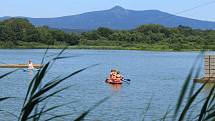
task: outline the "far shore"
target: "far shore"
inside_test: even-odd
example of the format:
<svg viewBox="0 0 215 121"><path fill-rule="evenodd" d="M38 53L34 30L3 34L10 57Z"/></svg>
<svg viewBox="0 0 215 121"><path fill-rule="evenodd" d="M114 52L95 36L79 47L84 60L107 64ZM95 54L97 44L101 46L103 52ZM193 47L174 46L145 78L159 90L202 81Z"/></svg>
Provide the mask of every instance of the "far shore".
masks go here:
<svg viewBox="0 0 215 121"><path fill-rule="evenodd" d="M114 46L87 46L83 45L69 46L63 45L65 46L59 45L60 46L53 45L49 46L47 45L43 45L41 46L24 46L8 47L0 47L0 49L48 49L46 48L53 49L62 49L66 47L68 48L66 49L84 49L101 50L131 50L148 51L155 51L172 52L180 52L197 51L203 51L200 49L183 49L177 50L169 49L165 48L167 49L155 48L149 48L151 47L146 48L130 47ZM206 49L208 50L204 50L207 51L212 51L214 50Z"/></svg>

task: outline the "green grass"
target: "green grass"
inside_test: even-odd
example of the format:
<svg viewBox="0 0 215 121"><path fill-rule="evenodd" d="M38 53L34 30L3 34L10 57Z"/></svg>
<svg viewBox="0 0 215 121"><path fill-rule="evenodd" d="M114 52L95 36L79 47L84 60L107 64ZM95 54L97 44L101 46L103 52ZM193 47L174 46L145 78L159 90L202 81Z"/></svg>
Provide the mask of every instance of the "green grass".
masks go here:
<svg viewBox="0 0 215 121"><path fill-rule="evenodd" d="M9 48L10 49L45 49L48 47L51 49L62 49L66 46L68 46L68 49L91 49L110 50L135 50L154 51L199 51L203 50L201 49L202 47L188 45L184 45L185 48L177 48L173 49L172 46L173 45L169 45L161 43L153 44L139 43L135 43L117 42L113 42L105 40L89 40L85 43L81 43L78 45L69 46L68 44L62 43L55 43L55 45L48 45L43 43L35 42L25 42L21 41L17 43L19 44L7 43L4 44L4 43L0 45L0 48L5 49ZM214 50L212 49L207 49L210 50Z"/></svg>

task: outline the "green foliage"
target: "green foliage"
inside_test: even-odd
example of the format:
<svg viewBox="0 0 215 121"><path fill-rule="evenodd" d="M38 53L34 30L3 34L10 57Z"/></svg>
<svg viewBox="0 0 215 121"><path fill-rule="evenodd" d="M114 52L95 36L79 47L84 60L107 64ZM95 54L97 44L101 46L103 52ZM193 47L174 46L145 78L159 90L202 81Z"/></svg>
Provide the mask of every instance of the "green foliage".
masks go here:
<svg viewBox="0 0 215 121"><path fill-rule="evenodd" d="M89 40L96 40L100 38L99 34L95 31L90 31L92 32L84 32L81 34L81 38Z"/></svg>
<svg viewBox="0 0 215 121"><path fill-rule="evenodd" d="M151 24L147 25L143 25L133 30L122 31L120 30L115 30L115 31L107 28L101 27L99 28L95 31L86 32L81 34L80 38L81 38L80 44L82 45L93 46L105 46L104 44L104 40L105 40L110 43L105 45L107 46L120 46L126 49L131 49L152 50L173 50L177 51L186 50L200 50L205 49L214 50L215 48L213 45L215 44L215 31L213 30L205 30L193 29L189 27L183 26L179 26L175 28L167 28L163 26L159 25L156 25ZM132 47L133 48L128 48L128 47ZM91 41L88 40L93 40ZM148 47L145 46L147 45Z"/></svg>
<svg viewBox="0 0 215 121"><path fill-rule="evenodd" d="M99 27L97 30L97 32L100 36L105 37L109 37L112 33L113 35L113 30L112 30L108 28L103 27Z"/></svg>
<svg viewBox="0 0 215 121"><path fill-rule="evenodd" d="M29 42L29 44L33 42L42 43L48 45L57 45L62 44L60 45L65 45L65 43L68 45L77 45L79 41L79 36L76 34L74 34L66 33L60 30L52 30L45 26L43 27L36 27L31 24L27 19L19 18L12 18L1 22L0 23L0 38L1 48L9 48L13 47L22 46L22 42ZM27 46L30 47L32 47L32 45Z"/></svg>
<svg viewBox="0 0 215 121"><path fill-rule="evenodd" d="M153 50L166 50L174 50L178 51L183 50L200 50L204 49L211 50L215 50L215 46L213 46L215 43L215 30L205 30L193 29L189 27L184 26L180 26L173 28L168 28L161 25L153 24L143 25L133 30L113 30L104 27L100 27L96 30L86 32L78 33L67 33L63 31L51 29L45 26L41 27L36 27L31 24L27 19L19 18L11 18L0 23L0 38L1 48L5 48L24 47L23 42L29 42L29 44L33 42L40 43L44 45L48 45L61 47L62 45L75 46L96 46L109 46L111 47L115 46L119 48L130 49L127 47L132 47L132 49L150 50L149 47L158 47L150 49ZM26 46L32 48L36 47L32 45L25 45ZM145 47L146 44L148 47Z"/></svg>

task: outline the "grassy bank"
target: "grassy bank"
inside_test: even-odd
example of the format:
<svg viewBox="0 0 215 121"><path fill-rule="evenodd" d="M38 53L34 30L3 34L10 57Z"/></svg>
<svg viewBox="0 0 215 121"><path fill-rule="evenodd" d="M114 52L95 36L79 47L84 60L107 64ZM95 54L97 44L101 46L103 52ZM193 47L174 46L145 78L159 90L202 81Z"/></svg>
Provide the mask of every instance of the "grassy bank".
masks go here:
<svg viewBox="0 0 215 121"><path fill-rule="evenodd" d="M1 49L46 49L48 46L51 49L62 49L66 47L64 46L68 46L68 49L90 49L107 50L134 50L151 51L199 51L203 50L199 48L178 49L179 50L171 49L169 46L165 45L160 45L152 44L154 45L144 44L140 45L122 46L103 46L97 45L98 46L89 45L81 45L69 46L65 44L57 45L46 45L46 44L30 42L31 43L26 43L22 45L12 46L0 46ZM208 50L212 51L215 49L205 49Z"/></svg>

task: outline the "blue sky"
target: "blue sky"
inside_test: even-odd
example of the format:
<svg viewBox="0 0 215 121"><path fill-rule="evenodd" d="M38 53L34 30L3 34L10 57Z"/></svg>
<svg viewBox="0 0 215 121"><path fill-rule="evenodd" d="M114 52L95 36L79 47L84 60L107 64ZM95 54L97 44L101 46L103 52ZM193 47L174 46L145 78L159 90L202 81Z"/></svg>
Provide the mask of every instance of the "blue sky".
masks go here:
<svg viewBox="0 0 215 121"><path fill-rule="evenodd" d="M43 17L47 18L78 14L86 12L93 11L102 10L111 8L116 5L118 5L128 9L139 10L144 10L155 9L174 14L181 11L188 9L213 1L213 3L206 5L204 5L195 9L179 14L177 15L202 20L215 21L215 14L214 16L215 8L215 0L160 0L0 0L0 16L19 16L34 17L38 18L39 17Z"/></svg>

